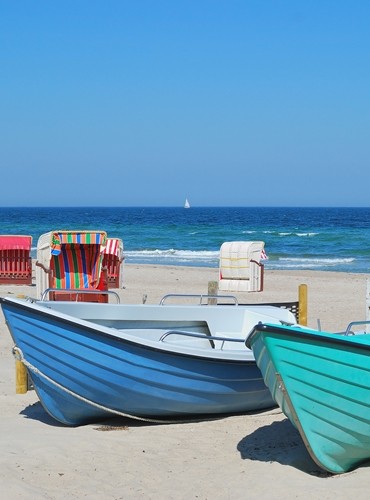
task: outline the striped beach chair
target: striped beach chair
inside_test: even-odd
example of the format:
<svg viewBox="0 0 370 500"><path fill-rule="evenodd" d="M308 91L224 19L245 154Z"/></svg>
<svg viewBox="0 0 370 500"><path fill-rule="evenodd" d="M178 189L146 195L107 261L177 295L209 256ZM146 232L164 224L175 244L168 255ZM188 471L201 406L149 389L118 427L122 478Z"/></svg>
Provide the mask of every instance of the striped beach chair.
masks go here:
<svg viewBox="0 0 370 500"><path fill-rule="evenodd" d="M107 273L108 284L108 288L123 288L123 268L124 260L123 247L123 243L121 239L117 238L107 238L107 243L105 248L103 252L103 269L106 269Z"/></svg>
<svg viewBox="0 0 370 500"><path fill-rule="evenodd" d="M267 258L264 249L264 241L235 241L233 242L224 242L221 246L220 250L219 271L219 290L230 292L242 292L263 291L264 266L261 260Z"/></svg>
<svg viewBox="0 0 370 500"><path fill-rule="evenodd" d="M108 294L73 293L73 290L107 290L107 279L102 267L103 253L107 238L106 232L102 231L53 231L40 236L37 247L36 280L37 295L39 299L47 288L54 289L49 294L49 300L72 300L96 302L108 302ZM69 293L63 290L72 290Z"/></svg>
<svg viewBox="0 0 370 500"><path fill-rule="evenodd" d="M0 235L0 284L25 285L32 285L32 262L31 253L32 237L27 235Z"/></svg>

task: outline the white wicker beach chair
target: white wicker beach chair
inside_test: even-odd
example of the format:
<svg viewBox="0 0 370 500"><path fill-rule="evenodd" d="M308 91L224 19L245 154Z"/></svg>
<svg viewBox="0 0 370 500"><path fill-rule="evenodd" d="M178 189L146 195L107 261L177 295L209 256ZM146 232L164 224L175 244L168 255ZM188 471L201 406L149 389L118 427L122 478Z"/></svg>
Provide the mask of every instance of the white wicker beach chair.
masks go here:
<svg viewBox="0 0 370 500"><path fill-rule="evenodd" d="M263 291L263 286L264 267L261 261L261 256L264 249L264 241L235 241L231 242L224 242L221 246L220 250L219 273L219 291L242 292Z"/></svg>

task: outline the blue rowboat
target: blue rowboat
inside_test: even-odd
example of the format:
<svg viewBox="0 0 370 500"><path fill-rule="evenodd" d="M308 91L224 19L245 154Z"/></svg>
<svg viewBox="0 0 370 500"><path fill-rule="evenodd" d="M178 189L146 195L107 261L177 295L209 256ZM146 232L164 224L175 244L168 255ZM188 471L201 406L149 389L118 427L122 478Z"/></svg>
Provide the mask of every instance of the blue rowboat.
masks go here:
<svg viewBox="0 0 370 500"><path fill-rule="evenodd" d="M10 332L15 343L15 355L26 366L34 388L45 410L58 421L68 425L79 425L119 415L137 418L151 419L254 411L276 406L263 380L252 353L245 345L246 338L253 326L263 320L282 324L295 322L295 316L289 311L272 306L188 305L149 305L105 304L59 301L30 301L6 297L0 299L1 306Z"/></svg>
<svg viewBox="0 0 370 500"><path fill-rule="evenodd" d="M349 471L370 459L370 334L351 334L348 327L346 334L327 333L295 326L278 326L270 324L261 324L255 326L245 345L253 350L257 364L263 374L264 380L277 404L299 431L308 451L316 463L323 469L332 473L341 473Z"/></svg>

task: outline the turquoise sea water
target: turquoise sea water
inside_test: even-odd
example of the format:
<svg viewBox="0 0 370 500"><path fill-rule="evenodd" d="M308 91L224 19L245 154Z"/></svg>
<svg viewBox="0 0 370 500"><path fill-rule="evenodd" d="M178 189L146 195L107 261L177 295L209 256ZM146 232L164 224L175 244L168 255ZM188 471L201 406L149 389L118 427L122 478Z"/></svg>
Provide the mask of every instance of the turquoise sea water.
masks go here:
<svg viewBox="0 0 370 500"><path fill-rule="evenodd" d="M225 241L263 240L268 258L265 264L266 269L299 269L370 273L370 208L258 208L238 207L220 208L204 207L185 209L181 207L169 208L120 208L114 207L34 208L0 208L0 234L30 234L33 238L33 257L36 257L37 242L40 235L52 230L63 229L99 229L107 231L109 236L122 238L124 245L126 262L166 265L204 266L217 267L220 246Z"/></svg>

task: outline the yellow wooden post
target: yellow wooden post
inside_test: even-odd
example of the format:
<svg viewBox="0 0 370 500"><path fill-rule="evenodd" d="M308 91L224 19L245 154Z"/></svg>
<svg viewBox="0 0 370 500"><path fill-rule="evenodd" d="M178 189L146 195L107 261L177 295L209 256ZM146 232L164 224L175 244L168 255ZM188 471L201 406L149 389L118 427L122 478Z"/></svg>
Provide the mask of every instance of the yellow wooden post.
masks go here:
<svg viewBox="0 0 370 500"><path fill-rule="evenodd" d="M27 392L28 388L28 377L27 370L24 364L24 363L19 360L16 360L16 394L24 394Z"/></svg>
<svg viewBox="0 0 370 500"><path fill-rule="evenodd" d="M302 326L307 326L307 286L306 284L303 284L299 285L299 324L304 325Z"/></svg>

